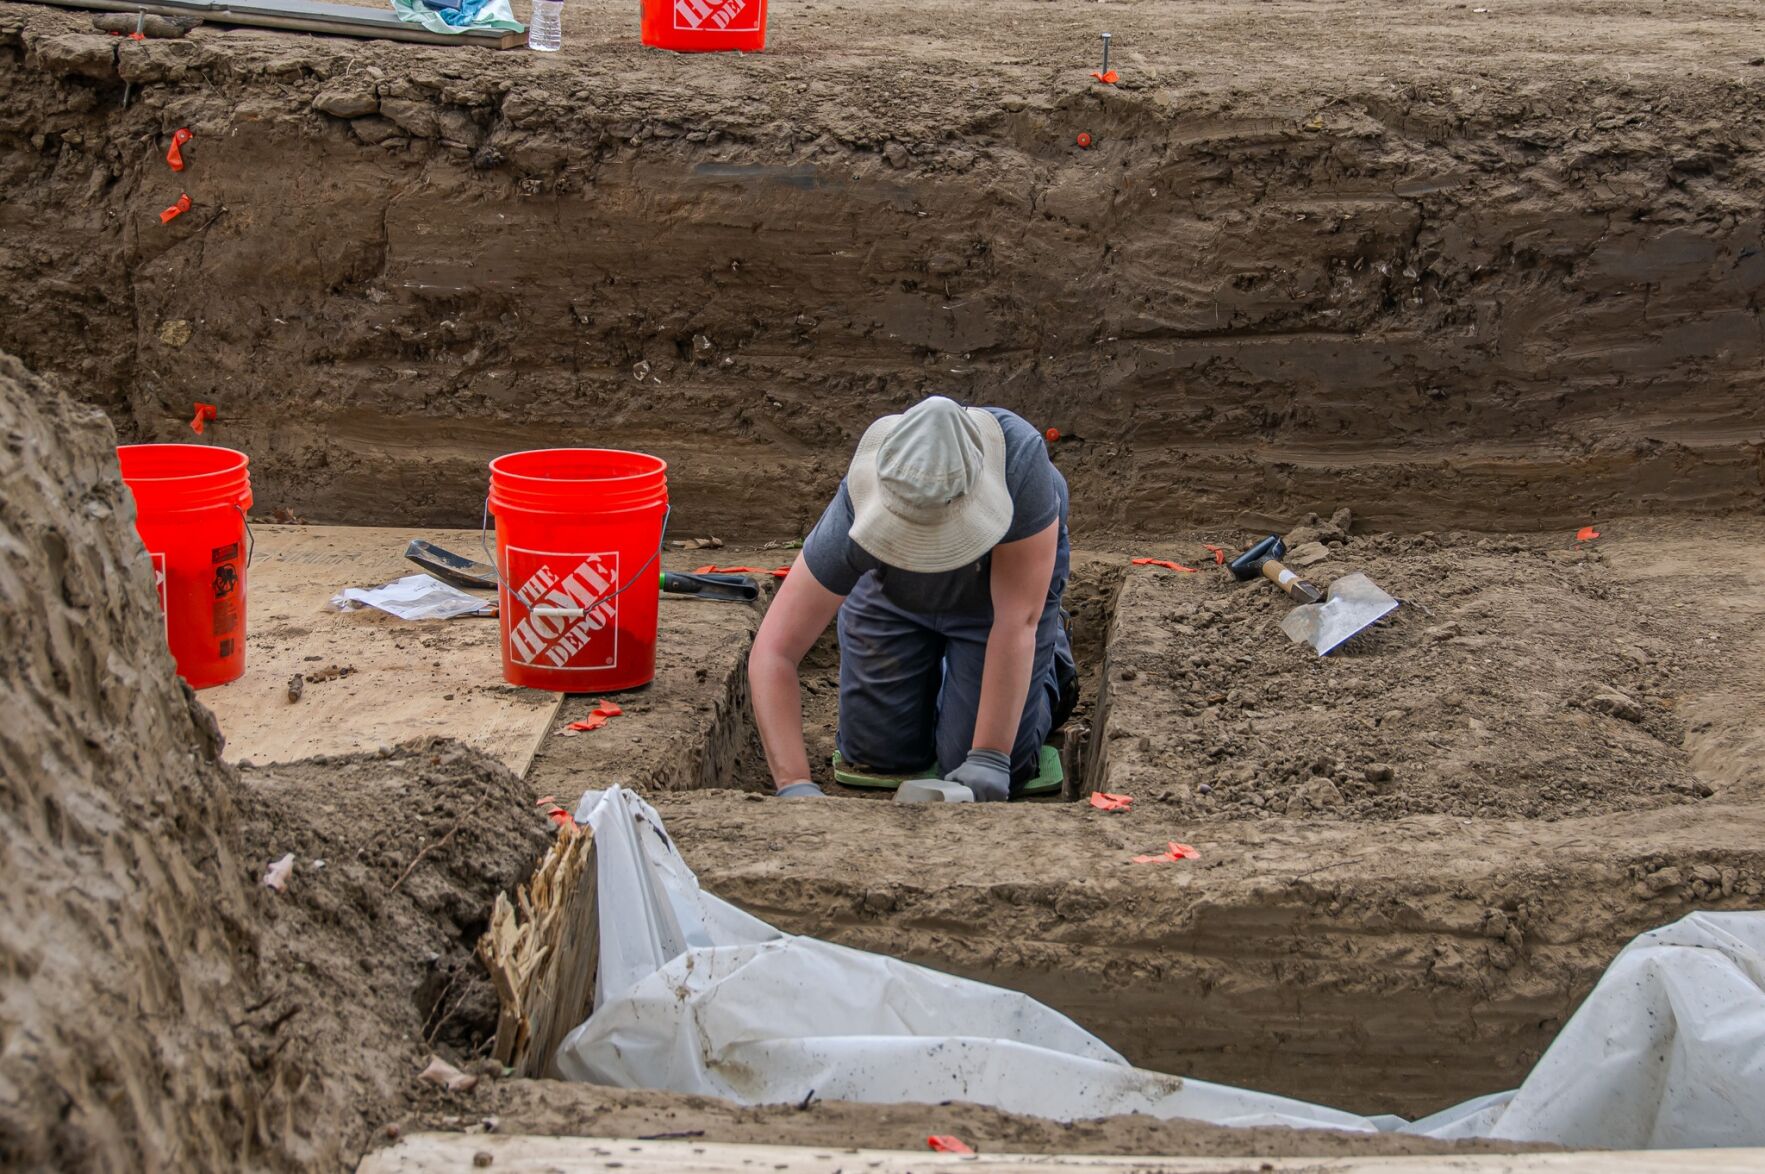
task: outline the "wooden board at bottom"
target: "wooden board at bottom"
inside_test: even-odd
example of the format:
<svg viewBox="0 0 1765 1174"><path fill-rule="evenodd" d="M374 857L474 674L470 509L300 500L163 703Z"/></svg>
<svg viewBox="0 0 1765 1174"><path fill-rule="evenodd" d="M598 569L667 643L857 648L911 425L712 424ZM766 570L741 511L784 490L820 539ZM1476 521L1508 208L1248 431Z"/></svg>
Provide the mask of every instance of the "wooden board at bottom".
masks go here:
<svg viewBox="0 0 1765 1174"><path fill-rule="evenodd" d="M226 738L226 758L264 763L374 750L428 734L456 737L523 775L563 696L514 686L502 681L499 625L495 617L409 622L372 609L347 612L330 611L329 601L346 586L373 587L421 570L402 557L410 538L424 538L448 549L480 558L478 531L408 530L387 528L254 525L255 551L246 578L247 618L246 672L238 681L201 691L198 697L213 711ZM299 674L305 681L300 701L289 700L289 680ZM333 668L350 672L326 679Z"/></svg>
<svg viewBox="0 0 1765 1174"><path fill-rule="evenodd" d="M1765 1169L1765 1150L1590 1151L1553 1153L1308 1157L1157 1157L984 1154L974 1157L945 1153L847 1149L835 1146L797 1146L477 1134L414 1134L362 1158L358 1174L447 1174L475 1168L474 1155L488 1153L492 1172L530 1174L578 1174L615 1169L625 1174L858 1174L924 1174L928 1171L984 1170L996 1174L1056 1171L1099 1174L1402 1174L1670 1174L1739 1174Z"/></svg>

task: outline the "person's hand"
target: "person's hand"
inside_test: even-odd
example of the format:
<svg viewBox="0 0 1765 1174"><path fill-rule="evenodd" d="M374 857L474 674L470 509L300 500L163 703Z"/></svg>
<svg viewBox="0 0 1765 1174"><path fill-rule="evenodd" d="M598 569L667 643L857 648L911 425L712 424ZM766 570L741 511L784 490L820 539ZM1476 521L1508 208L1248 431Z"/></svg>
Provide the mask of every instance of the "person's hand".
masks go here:
<svg viewBox="0 0 1765 1174"><path fill-rule="evenodd" d="M1009 799L1011 765L1008 755L995 750L976 748L969 752L963 764L945 776L945 781L965 785L972 791L977 802L1004 801Z"/></svg>
<svg viewBox="0 0 1765 1174"><path fill-rule="evenodd" d="M821 797L825 797L824 793L817 784L809 780L799 780L780 787L777 791L777 797L791 799Z"/></svg>

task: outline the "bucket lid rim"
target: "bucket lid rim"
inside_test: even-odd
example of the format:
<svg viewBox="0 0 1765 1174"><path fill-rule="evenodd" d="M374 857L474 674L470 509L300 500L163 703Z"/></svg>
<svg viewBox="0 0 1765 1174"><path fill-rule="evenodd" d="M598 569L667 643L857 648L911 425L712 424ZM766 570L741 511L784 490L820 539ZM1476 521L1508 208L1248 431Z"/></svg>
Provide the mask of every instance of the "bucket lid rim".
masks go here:
<svg viewBox="0 0 1765 1174"><path fill-rule="evenodd" d="M116 446L120 466L122 453L126 451L161 450L196 450L208 453L226 453L238 459L219 468L166 475L125 475L124 480L130 483L181 481L197 478L223 476L238 473L248 473L249 455L241 451L214 445L193 444L182 442L149 442Z"/></svg>
<svg viewBox="0 0 1765 1174"><path fill-rule="evenodd" d="M525 481L541 481L549 483L569 483L584 482L603 483L653 477L667 472L667 461L652 454L632 450L572 446L520 451L500 454L488 463L492 476ZM561 453L573 454L597 453L638 458L656 463L654 468L634 472L592 477L542 476L531 473L518 472L499 467L503 461L519 457L530 457Z"/></svg>

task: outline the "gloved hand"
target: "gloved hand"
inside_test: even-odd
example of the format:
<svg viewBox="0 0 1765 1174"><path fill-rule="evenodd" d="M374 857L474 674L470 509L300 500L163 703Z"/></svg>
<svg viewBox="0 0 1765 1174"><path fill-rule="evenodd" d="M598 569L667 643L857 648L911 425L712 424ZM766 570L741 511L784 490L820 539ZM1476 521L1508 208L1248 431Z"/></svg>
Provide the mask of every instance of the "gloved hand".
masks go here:
<svg viewBox="0 0 1765 1174"><path fill-rule="evenodd" d="M1008 801L1011 776L1010 756L996 750L977 748L970 751L962 765L945 776L945 781L962 784L970 788L977 802Z"/></svg>
<svg viewBox="0 0 1765 1174"><path fill-rule="evenodd" d="M788 784L777 791L777 798L800 798L825 797L824 793L818 785L811 781L803 780Z"/></svg>

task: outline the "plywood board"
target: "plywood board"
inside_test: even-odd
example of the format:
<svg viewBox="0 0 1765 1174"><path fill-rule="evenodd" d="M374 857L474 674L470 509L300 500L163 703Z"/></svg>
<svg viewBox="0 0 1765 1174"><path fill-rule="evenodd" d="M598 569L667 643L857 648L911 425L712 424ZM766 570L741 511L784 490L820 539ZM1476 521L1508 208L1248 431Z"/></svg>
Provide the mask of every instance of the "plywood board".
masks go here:
<svg viewBox="0 0 1765 1174"><path fill-rule="evenodd" d="M790 1146L507 1135L417 1134L363 1157L359 1174L451 1174L474 1167L475 1154L490 1154L490 1169L501 1174L569 1174L616 1169L625 1174L852 1174L925 1174L929 1171L985 1170L991 1174L1055 1172L1107 1174L1403 1174L1641 1174L1738 1174L1765 1169L1765 1149L1387 1156L1383 1157L1101 1157L1070 1155L955 1154L848 1149L835 1146Z"/></svg>
<svg viewBox="0 0 1765 1174"><path fill-rule="evenodd" d="M508 686L501 677L498 620L475 617L443 621L407 622L371 609L340 613L329 609L329 600L345 586L375 586L420 570L402 557L410 538L423 538L456 552L477 554L478 531L254 525L255 551L247 576L248 631L245 674L239 681L201 691L200 698L214 713L227 740L226 758L261 763L373 750L424 735L454 736L523 774L563 695ZM300 701L289 701L289 682L296 674L306 679ZM321 680L332 666L351 672Z"/></svg>
<svg viewBox="0 0 1765 1174"><path fill-rule="evenodd" d="M466 45L503 49L524 45L525 34L485 28L466 29L457 34L435 34L422 26L401 20L391 9L329 3L319 0L195 0L37 0L53 6L108 11L145 12L171 16L195 16L208 23L453 46Z"/></svg>

